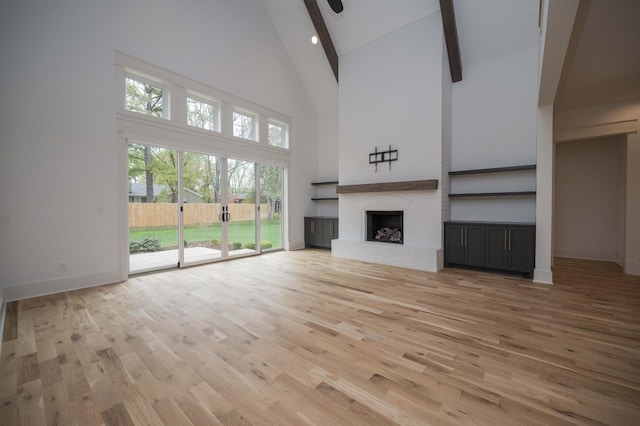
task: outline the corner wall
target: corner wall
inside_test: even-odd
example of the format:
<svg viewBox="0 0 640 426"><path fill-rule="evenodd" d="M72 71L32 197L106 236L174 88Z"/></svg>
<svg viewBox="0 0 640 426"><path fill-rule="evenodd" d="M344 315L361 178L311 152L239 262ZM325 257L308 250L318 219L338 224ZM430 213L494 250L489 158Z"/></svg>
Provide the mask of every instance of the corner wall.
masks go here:
<svg viewBox="0 0 640 426"><path fill-rule="evenodd" d="M640 136L640 98L628 101L557 113L554 118L554 139L556 143L618 135L625 140L626 158L626 177L624 207L625 212L624 223L624 272L628 274L640 275Z"/></svg>

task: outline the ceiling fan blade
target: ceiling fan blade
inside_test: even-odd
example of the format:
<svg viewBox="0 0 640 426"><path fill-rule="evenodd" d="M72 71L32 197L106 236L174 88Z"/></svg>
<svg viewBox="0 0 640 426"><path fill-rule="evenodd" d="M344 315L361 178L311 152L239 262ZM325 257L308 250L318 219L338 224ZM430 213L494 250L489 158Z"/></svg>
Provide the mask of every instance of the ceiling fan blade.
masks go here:
<svg viewBox="0 0 640 426"><path fill-rule="evenodd" d="M343 11L343 5L341 0L328 0L328 3L333 11L336 13L339 13Z"/></svg>

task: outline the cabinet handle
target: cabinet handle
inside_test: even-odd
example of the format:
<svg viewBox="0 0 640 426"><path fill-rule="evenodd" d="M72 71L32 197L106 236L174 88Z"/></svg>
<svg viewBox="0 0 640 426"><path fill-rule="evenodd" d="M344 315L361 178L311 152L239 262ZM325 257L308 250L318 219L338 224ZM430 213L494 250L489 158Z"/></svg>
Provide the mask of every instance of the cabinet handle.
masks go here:
<svg viewBox="0 0 640 426"><path fill-rule="evenodd" d="M316 222L312 221L310 223L311 227L310 225L311 231L310 229L311 234L314 234L315 232L315 228L314 230L315 226L314 228L315 223Z"/></svg>
<svg viewBox="0 0 640 426"><path fill-rule="evenodd" d="M509 232L509 241L508 248L510 252L511 250L511 230L507 231Z"/></svg>
<svg viewBox="0 0 640 426"><path fill-rule="evenodd" d="M504 233L504 249L506 252L507 248L507 230L505 230Z"/></svg>
<svg viewBox="0 0 640 426"><path fill-rule="evenodd" d="M333 236L333 222L329 222L329 235L332 236Z"/></svg>
<svg viewBox="0 0 640 426"><path fill-rule="evenodd" d="M464 236L465 242L465 247L468 247L468 228L465 228Z"/></svg>
<svg viewBox="0 0 640 426"><path fill-rule="evenodd" d="M461 247L464 247L464 228L461 228L460 233Z"/></svg>

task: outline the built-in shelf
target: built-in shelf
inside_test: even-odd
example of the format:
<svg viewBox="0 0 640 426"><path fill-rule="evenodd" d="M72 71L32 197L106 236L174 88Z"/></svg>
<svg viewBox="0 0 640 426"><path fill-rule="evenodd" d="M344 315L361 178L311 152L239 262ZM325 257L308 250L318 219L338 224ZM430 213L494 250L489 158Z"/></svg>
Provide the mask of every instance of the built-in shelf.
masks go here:
<svg viewBox="0 0 640 426"><path fill-rule="evenodd" d="M519 171L536 170L537 165L533 164L534 165L527 165L515 166L492 168L478 169L468 170L450 171L448 174L451 176L461 175L480 174L495 173L499 173Z"/></svg>
<svg viewBox="0 0 640 426"><path fill-rule="evenodd" d="M452 171L448 172L450 176L475 175L480 174L503 173L536 170L536 164L524 165L503 167L479 169ZM484 192L462 193L450 193L448 197L452 198L488 197L503 197L526 196L535 196L537 191L503 191L501 192Z"/></svg>
<svg viewBox="0 0 640 426"><path fill-rule="evenodd" d="M329 193L328 196L320 196L312 197L311 200L314 201L338 201L339 199L338 197L333 194ZM338 184L337 180L334 181L323 181L311 182L312 187L313 186L325 186L334 185L334 186ZM322 191L315 190L317 195L322 195ZM320 192L320 194L319 194L316 192Z"/></svg>
<svg viewBox="0 0 640 426"><path fill-rule="evenodd" d="M407 181L367 184L341 185L336 186L336 192L340 194L353 193L376 192L403 191L437 190L438 186L438 180L434 179L429 180Z"/></svg>
<svg viewBox="0 0 640 426"><path fill-rule="evenodd" d="M499 197L522 196L535 196L537 191L518 191L516 192L503 192L469 193L450 193L449 196L451 198L474 197Z"/></svg>
<svg viewBox="0 0 640 426"><path fill-rule="evenodd" d="M322 182L312 182L311 185L337 185L338 183L338 181L326 181Z"/></svg>

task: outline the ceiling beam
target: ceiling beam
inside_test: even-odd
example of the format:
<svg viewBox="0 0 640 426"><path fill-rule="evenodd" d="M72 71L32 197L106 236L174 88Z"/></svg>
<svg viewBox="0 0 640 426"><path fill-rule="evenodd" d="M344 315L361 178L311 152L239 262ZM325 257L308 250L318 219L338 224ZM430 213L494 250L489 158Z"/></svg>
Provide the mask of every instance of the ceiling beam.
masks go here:
<svg viewBox="0 0 640 426"><path fill-rule="evenodd" d="M450 69L452 82L457 82L462 80L462 72L461 61L458 37L453 4L453 0L440 0L440 5L444 31L445 39L447 47Z"/></svg>
<svg viewBox="0 0 640 426"><path fill-rule="evenodd" d="M324 50L327 58L337 81L338 81L338 56L336 51L316 0L303 0Z"/></svg>

